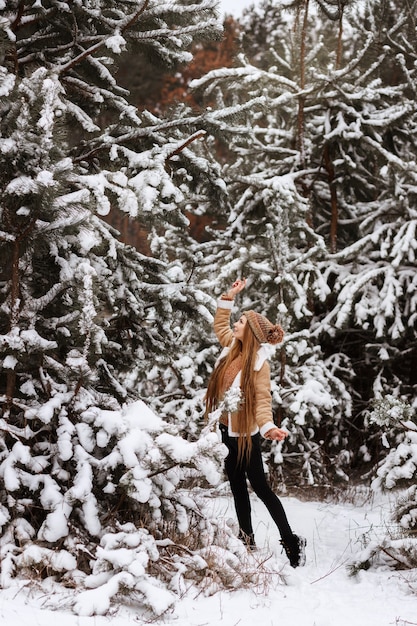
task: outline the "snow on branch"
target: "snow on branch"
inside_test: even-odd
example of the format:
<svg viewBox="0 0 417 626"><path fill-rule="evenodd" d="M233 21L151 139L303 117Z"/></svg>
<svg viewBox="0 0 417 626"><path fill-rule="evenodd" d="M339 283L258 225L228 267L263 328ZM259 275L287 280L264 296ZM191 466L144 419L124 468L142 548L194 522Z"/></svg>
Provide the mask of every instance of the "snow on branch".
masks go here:
<svg viewBox="0 0 417 626"><path fill-rule="evenodd" d="M251 65L245 65L244 67L216 69L209 72L201 78L192 80L189 87L194 91L209 84L215 83L224 80L231 80L240 81L244 84L248 84L264 80L284 86L294 92L299 89L298 85L294 81L290 80L283 76L270 71L264 71Z"/></svg>

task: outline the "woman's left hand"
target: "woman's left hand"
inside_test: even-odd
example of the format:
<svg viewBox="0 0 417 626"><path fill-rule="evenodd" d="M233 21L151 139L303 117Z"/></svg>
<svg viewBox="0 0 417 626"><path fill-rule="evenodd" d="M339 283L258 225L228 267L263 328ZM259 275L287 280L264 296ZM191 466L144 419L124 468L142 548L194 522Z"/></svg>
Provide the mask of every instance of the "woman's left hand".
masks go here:
<svg viewBox="0 0 417 626"><path fill-rule="evenodd" d="M274 440L281 441L287 437L289 433L281 428L276 427L271 429L265 433L265 438L268 439Z"/></svg>

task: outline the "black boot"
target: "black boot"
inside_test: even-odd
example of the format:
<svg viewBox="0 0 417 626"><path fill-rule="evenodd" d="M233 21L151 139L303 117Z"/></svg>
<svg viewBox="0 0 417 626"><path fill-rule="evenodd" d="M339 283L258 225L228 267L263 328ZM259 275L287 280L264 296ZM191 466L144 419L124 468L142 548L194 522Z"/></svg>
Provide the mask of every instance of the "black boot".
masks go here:
<svg viewBox="0 0 417 626"><path fill-rule="evenodd" d="M297 535L293 534L291 539L285 541L281 539L281 543L284 549L292 567L295 568L299 566L304 566L306 561L306 555L305 548L307 543L305 538Z"/></svg>
<svg viewBox="0 0 417 626"><path fill-rule="evenodd" d="M243 531L240 528L238 535L238 537L247 548L248 550L253 551L257 549L255 541L254 534L253 533L249 534L247 534Z"/></svg>

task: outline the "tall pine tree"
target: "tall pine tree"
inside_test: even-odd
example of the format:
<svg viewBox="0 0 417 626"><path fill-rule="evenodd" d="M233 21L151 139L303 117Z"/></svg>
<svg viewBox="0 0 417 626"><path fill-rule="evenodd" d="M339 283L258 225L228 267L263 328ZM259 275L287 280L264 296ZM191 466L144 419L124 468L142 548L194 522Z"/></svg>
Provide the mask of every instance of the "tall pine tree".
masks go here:
<svg viewBox="0 0 417 626"><path fill-rule="evenodd" d="M185 147L201 136L183 120L161 120L146 112L139 115L115 80L116 60L123 49L139 49L171 66L192 58L188 50L194 38L219 33L215 2L111 1L66 3L48 0L40 2L8 2L1 15L0 166L1 205L0 256L0 467L1 585L31 569L87 591L68 600L79 614L105 613L116 594L127 589L146 607L160 614L173 602L175 592L183 592L186 573L211 576L203 551L219 542L239 551L230 532L218 521L205 519L200 498L187 495L190 481L218 482L223 450L214 434L206 431L197 442L180 436L180 427L163 420L148 408L148 398L181 389L185 366L181 366L182 348L177 339L183 317L190 318L196 308L207 315L205 294L187 284L172 258L147 257L118 241L117 233L101 219L115 206L143 223L161 239L170 228L186 227L187 221L179 208L192 175L187 169L192 157L184 153ZM212 171L201 158L193 169L209 181ZM171 380L164 380L161 373L170 370Z"/></svg>

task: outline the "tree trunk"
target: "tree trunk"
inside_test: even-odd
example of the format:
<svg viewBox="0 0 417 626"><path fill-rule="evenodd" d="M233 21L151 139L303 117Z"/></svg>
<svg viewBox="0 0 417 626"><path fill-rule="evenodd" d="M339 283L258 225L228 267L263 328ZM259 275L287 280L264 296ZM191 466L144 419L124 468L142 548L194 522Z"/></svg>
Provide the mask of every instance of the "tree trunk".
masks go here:
<svg viewBox="0 0 417 626"><path fill-rule="evenodd" d="M306 39L308 16L309 0L305 0L304 8L304 12L301 32L300 53L300 90L303 91L305 87L305 67L306 45ZM300 95L298 99L297 134L298 132L298 147L300 154L300 164L304 167L305 159L304 132L305 121L304 117L305 97L304 95Z"/></svg>
<svg viewBox="0 0 417 626"><path fill-rule="evenodd" d="M337 249L337 237L338 215L338 202L335 184L335 173L332 161L331 159L329 146L327 143L324 148L323 157L324 166L327 172L331 203L330 241L330 249L331 253L335 253Z"/></svg>
<svg viewBox="0 0 417 626"><path fill-rule="evenodd" d="M19 268L20 246L20 240L18 236L14 241L11 269L11 281L10 304L10 319L9 332L17 325L19 314L19 295L20 289ZM10 411L14 395L16 379L15 370L7 370L6 383L6 406L8 411Z"/></svg>

